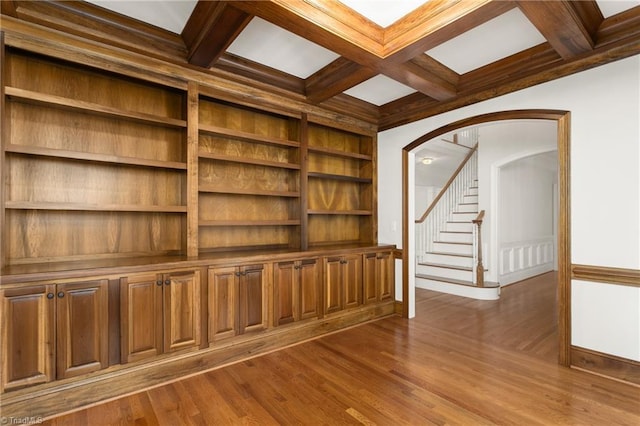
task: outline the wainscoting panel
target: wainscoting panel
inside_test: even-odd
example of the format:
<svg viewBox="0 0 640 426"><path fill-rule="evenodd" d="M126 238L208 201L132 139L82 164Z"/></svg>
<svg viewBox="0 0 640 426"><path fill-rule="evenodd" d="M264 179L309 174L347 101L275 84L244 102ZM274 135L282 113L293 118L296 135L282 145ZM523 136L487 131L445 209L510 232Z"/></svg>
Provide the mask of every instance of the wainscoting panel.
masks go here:
<svg viewBox="0 0 640 426"><path fill-rule="evenodd" d="M554 262L555 238L551 236L543 238L504 244L499 248L499 283L503 286L553 270Z"/></svg>

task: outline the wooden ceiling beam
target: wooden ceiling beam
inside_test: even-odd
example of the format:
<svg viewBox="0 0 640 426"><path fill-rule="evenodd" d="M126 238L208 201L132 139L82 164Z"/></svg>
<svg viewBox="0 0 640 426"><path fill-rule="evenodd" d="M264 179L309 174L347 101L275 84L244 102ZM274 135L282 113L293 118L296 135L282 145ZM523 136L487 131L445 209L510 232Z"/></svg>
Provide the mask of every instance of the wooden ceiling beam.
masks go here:
<svg viewBox="0 0 640 426"><path fill-rule="evenodd" d="M226 72L230 78L235 78L241 76L260 83L269 85L283 89L302 95L304 95L304 80L286 73L241 57L229 53L225 53L220 56L213 69Z"/></svg>
<svg viewBox="0 0 640 426"><path fill-rule="evenodd" d="M597 21L597 17L589 19L587 23L583 22L584 17L595 12L584 7L579 7L580 14L570 1L526 1L518 1L519 7L525 15L555 49L562 58L568 59L586 52L593 50L595 44L594 35L590 33L589 29L593 30L593 21ZM595 9L598 13L600 9Z"/></svg>
<svg viewBox="0 0 640 426"><path fill-rule="evenodd" d="M427 51L516 7L513 2L488 0L476 1L462 1L454 2L443 0L431 0L385 30L384 49L384 65L392 65L409 61Z"/></svg>
<svg viewBox="0 0 640 426"><path fill-rule="evenodd" d="M382 131L469 105L579 72L625 58L640 54L640 30L621 31L628 36L609 41L591 51L567 60L560 58L550 44L546 43L497 62L486 67L461 76L457 97L447 101L439 102L425 96L411 95L380 107L379 131ZM632 23L618 24L619 29L633 27L633 14L629 14L627 19L632 19Z"/></svg>
<svg viewBox="0 0 640 426"><path fill-rule="evenodd" d="M378 72L360 65L343 57L340 57L312 75L305 80L305 91L308 100L314 103L319 103L331 98L342 93L346 90L363 82L377 75Z"/></svg>
<svg viewBox="0 0 640 426"><path fill-rule="evenodd" d="M601 24L596 37L597 41L597 47L605 46L610 44L615 43L619 40L631 38L640 38L640 5L633 8L608 18Z"/></svg>
<svg viewBox="0 0 640 426"><path fill-rule="evenodd" d="M234 6L249 14L254 15L340 55L367 68L377 69L379 64L382 52L381 35L382 28L367 24L358 15L349 8L336 1L322 0L293 1L287 0L247 0L235 2Z"/></svg>
<svg viewBox="0 0 640 426"><path fill-rule="evenodd" d="M403 64L399 64L385 69L384 74L403 84L412 88L434 99L441 101L452 99L456 96L456 87L452 84L439 76L423 68L419 65L410 61Z"/></svg>
<svg viewBox="0 0 640 426"><path fill-rule="evenodd" d="M412 59L410 62L431 73L437 75L446 82L456 87L460 79L460 75L454 71L426 54L421 54Z"/></svg>
<svg viewBox="0 0 640 426"><path fill-rule="evenodd" d="M158 58L163 58L175 61L185 60L186 49L182 40L178 35L141 21L135 20L88 2L74 1L8 1L0 0L2 14L15 17L21 20L110 45Z"/></svg>
<svg viewBox="0 0 640 426"><path fill-rule="evenodd" d="M188 50L188 60L191 64L208 68L213 65L246 26L249 22L252 16L232 6L230 1L199 1L193 11L182 32L182 37Z"/></svg>

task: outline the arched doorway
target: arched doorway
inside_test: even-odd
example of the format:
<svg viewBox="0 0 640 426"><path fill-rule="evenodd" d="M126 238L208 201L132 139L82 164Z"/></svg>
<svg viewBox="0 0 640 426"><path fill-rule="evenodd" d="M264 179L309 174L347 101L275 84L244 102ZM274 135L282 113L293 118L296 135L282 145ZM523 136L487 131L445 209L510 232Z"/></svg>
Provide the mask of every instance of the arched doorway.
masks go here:
<svg viewBox="0 0 640 426"><path fill-rule="evenodd" d="M559 363L568 367L570 360L570 268L571 263L570 252L570 201L569 184L570 160L569 152L570 146L570 113L566 111L552 110L516 110L490 113L457 121L425 134L404 147L402 154L403 202L402 208L403 212L402 260L403 316L408 318L414 315L415 309L414 291L415 287L415 272L413 260L415 256L413 212L413 201L410 197L415 163L412 151L424 143L439 136L462 128L506 120L555 120L557 125L558 163L559 167L558 186L559 201L558 216L558 305Z"/></svg>

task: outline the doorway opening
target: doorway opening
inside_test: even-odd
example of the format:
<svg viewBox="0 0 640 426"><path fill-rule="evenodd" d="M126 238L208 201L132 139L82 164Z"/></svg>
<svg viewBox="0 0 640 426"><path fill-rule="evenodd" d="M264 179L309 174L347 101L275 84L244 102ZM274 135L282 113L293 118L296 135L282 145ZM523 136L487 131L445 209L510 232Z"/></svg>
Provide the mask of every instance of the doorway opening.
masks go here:
<svg viewBox="0 0 640 426"><path fill-rule="evenodd" d="M403 295L403 315L408 319L415 315L415 214L413 191L416 164L414 151L424 143L442 135L464 128L509 120L550 120L554 122L557 135L558 192L557 211L557 243L558 283L558 326L559 348L558 362L562 365L569 366L570 334L570 256L569 248L570 234L569 211L569 173L570 169L569 156L569 139L570 113L566 111L548 110L519 110L490 113L461 120L442 127L426 134L407 145L403 149L403 249L402 253L403 261L402 279Z"/></svg>

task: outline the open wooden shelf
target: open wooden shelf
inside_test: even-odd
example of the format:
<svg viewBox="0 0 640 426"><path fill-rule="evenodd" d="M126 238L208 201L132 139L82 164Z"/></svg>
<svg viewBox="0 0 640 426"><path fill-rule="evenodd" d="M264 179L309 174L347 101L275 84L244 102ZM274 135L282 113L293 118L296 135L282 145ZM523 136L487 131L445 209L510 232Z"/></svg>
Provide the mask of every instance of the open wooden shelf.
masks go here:
<svg viewBox="0 0 640 426"><path fill-rule="evenodd" d="M187 206L181 206L142 205L138 204L133 205L99 204L67 203L43 202L16 201L5 201L5 208L9 209L30 210L52 210L85 211L127 212L141 212L176 213L187 213Z"/></svg>
<svg viewBox="0 0 640 426"><path fill-rule="evenodd" d="M334 174L314 172L309 172L308 175L311 178L338 180L369 184L373 182L371 178L366 178L354 176L346 175Z"/></svg>
<svg viewBox="0 0 640 426"><path fill-rule="evenodd" d="M5 93L10 99L23 102L35 104L81 111L93 114L102 115L152 124L166 126L186 128L186 120L182 120L131 111L128 111L89 102L78 100L21 89L13 87L5 87Z"/></svg>
<svg viewBox="0 0 640 426"><path fill-rule="evenodd" d="M212 220L202 220L199 222L199 226L206 227L212 227L243 226L295 226L300 225L301 221L299 220L230 220L225 221L223 220L218 221Z"/></svg>
<svg viewBox="0 0 640 426"><path fill-rule="evenodd" d="M113 155L92 153L42 147L25 145L8 144L5 150L6 152L47 157L76 160L84 161L108 163L167 169L186 170L187 166L185 162L167 161L163 161Z"/></svg>
<svg viewBox="0 0 640 426"><path fill-rule="evenodd" d="M307 213L311 215L343 215L364 216L370 216L374 213L370 210L308 210Z"/></svg>
<svg viewBox="0 0 640 426"><path fill-rule="evenodd" d="M232 194L241 195L255 195L262 196L283 197L296 198L300 197L300 191L272 191L248 188L250 189L221 188L214 185L200 185L199 192L204 193Z"/></svg>
<svg viewBox="0 0 640 426"><path fill-rule="evenodd" d="M248 158L233 156L217 154L202 151L198 154L200 158L205 158L213 160L221 161L234 162L244 164L250 164L263 166L289 169L296 170L300 170L300 164L295 164L282 162L270 161L265 160Z"/></svg>
<svg viewBox="0 0 640 426"><path fill-rule="evenodd" d="M253 133L205 124L200 124L199 129L202 134L207 134L215 136L219 136L248 142L287 147L293 147L295 148L300 146L300 142L290 140L272 137L264 136Z"/></svg>
<svg viewBox="0 0 640 426"><path fill-rule="evenodd" d="M341 151L337 149L328 148L324 147L309 147L309 152L339 157L350 158L368 161L372 161L372 156L369 154L365 154L353 152L349 152Z"/></svg>

